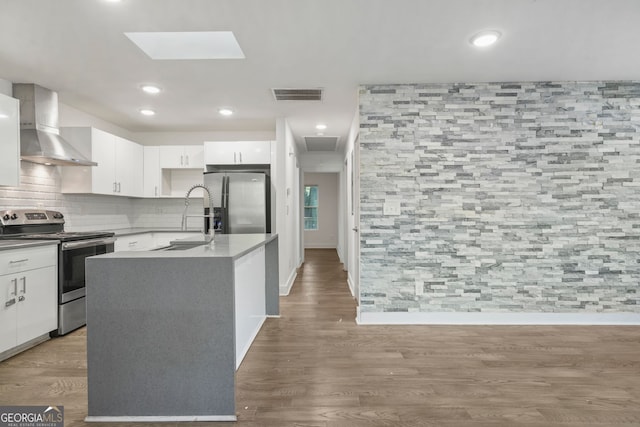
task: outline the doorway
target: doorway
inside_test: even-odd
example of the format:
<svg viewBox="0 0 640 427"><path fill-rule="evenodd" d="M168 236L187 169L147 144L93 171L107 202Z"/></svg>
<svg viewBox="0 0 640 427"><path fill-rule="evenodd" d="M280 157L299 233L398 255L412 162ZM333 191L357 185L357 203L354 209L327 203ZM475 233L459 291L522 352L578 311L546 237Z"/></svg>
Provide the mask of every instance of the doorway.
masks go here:
<svg viewBox="0 0 640 427"><path fill-rule="evenodd" d="M305 172L303 190L303 211L304 249L337 249L339 240L339 204L340 198L339 177L338 173L313 173Z"/></svg>

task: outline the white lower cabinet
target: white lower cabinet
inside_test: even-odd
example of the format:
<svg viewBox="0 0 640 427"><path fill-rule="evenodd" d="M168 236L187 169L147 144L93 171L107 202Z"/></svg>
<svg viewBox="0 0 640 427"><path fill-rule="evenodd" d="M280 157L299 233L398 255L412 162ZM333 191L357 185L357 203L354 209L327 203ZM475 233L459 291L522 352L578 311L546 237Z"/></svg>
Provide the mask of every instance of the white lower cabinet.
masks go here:
<svg viewBox="0 0 640 427"><path fill-rule="evenodd" d="M118 236L114 245L114 252L125 251L141 251L157 249L169 245L171 241L192 237L198 234L197 232L149 232L130 235Z"/></svg>
<svg viewBox="0 0 640 427"><path fill-rule="evenodd" d="M0 354L17 347L43 335L47 334L57 328L57 245L50 245L41 247L10 250L0 252L0 298Z"/></svg>

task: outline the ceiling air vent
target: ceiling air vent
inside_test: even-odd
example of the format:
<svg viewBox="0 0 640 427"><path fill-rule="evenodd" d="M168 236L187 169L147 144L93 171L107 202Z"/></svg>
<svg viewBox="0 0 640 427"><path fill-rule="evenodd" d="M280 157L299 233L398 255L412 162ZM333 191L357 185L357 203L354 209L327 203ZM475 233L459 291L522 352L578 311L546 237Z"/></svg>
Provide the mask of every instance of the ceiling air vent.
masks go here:
<svg viewBox="0 0 640 427"><path fill-rule="evenodd" d="M304 138L306 143L307 151L312 152L316 152L320 151L327 152L333 152L336 150L338 139L338 137L322 136L310 136Z"/></svg>
<svg viewBox="0 0 640 427"><path fill-rule="evenodd" d="M322 89L272 89L274 96L277 101L322 101Z"/></svg>

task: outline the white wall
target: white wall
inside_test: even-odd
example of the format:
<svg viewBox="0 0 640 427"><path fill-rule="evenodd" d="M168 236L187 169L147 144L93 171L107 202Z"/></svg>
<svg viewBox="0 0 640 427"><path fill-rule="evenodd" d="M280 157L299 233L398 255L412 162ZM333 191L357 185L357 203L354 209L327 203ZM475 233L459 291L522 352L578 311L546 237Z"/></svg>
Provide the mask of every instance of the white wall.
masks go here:
<svg viewBox="0 0 640 427"><path fill-rule="evenodd" d="M59 103L58 107L59 111L59 127L78 127L91 126L126 139L132 140L137 142L133 133L123 128L89 114L76 109L63 103Z"/></svg>
<svg viewBox="0 0 640 427"><path fill-rule="evenodd" d="M12 82L2 79L0 79L0 93L1 93L8 96L12 96Z"/></svg>
<svg viewBox="0 0 640 427"><path fill-rule="evenodd" d="M297 159L298 154L293 135L285 119L278 119L276 123L276 141L275 158L272 157L272 179L275 183L276 223L276 232L279 237L279 262L280 294L285 295L289 293L296 276L296 270L300 265L302 257L299 249L300 229L300 174Z"/></svg>
<svg viewBox="0 0 640 427"><path fill-rule="evenodd" d="M319 194L318 225L318 230L304 230L304 240L305 248L337 248L338 244L338 226L339 182L337 173L308 173L304 172L304 185L317 185Z"/></svg>
<svg viewBox="0 0 640 427"><path fill-rule="evenodd" d="M306 172L340 172L342 169L344 156L342 153L334 152L309 152L300 154L300 167Z"/></svg>
<svg viewBox="0 0 640 427"><path fill-rule="evenodd" d="M353 229L359 229L359 170L358 166L359 158L358 148L359 120L358 110L356 111L350 131L345 151L344 185L345 185L344 193L346 197L345 210L347 214L345 219L344 234L342 237L346 248L345 252L349 286L352 294L359 302L359 255L360 247L359 232Z"/></svg>

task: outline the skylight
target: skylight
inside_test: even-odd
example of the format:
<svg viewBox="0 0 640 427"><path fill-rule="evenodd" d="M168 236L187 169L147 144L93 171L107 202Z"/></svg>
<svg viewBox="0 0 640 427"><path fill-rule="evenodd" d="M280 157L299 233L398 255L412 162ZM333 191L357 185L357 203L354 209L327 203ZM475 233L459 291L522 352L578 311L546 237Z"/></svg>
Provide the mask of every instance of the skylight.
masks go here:
<svg viewBox="0 0 640 427"><path fill-rule="evenodd" d="M124 34L145 53L152 59L157 60L195 60L218 59L244 59L245 57L232 31L210 31L208 32L128 32Z"/></svg>

